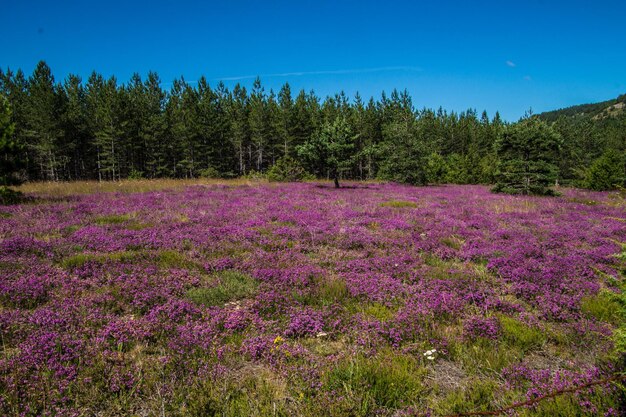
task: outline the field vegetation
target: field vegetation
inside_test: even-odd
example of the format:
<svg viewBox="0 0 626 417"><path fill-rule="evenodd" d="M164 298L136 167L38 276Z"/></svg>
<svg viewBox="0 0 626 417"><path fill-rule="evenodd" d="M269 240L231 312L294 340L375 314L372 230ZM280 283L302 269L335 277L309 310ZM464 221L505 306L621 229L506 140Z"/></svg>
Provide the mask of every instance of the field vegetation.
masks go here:
<svg viewBox="0 0 626 417"><path fill-rule="evenodd" d="M620 416L625 412L623 382L626 324L626 205L621 194L564 189L557 198L492 194L486 186L416 187L385 183L350 183L336 190L332 182L276 183L247 180L201 180L140 180L115 183L22 184L26 199L20 204L0 207L0 414L8 416L446 416L458 413L496 410L531 401L507 413L518 416Z"/></svg>

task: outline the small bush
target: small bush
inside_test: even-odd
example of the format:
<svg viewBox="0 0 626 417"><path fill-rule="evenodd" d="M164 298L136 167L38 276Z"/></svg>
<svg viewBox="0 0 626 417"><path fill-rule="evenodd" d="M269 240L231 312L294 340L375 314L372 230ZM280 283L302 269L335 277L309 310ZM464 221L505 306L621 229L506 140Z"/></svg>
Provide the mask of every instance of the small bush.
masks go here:
<svg viewBox="0 0 626 417"><path fill-rule="evenodd" d="M213 167L209 167L199 171L199 176L202 178L220 178L220 174L218 170Z"/></svg>
<svg viewBox="0 0 626 417"><path fill-rule="evenodd" d="M593 162L591 166L586 172L583 186L590 189L599 191L608 190L612 190L622 186L626 185L626 158L617 151L609 150Z"/></svg>
<svg viewBox="0 0 626 417"><path fill-rule="evenodd" d="M267 174L268 181L273 182L297 182L313 178L296 160L288 156L286 156L279 159L270 169Z"/></svg>
<svg viewBox="0 0 626 417"><path fill-rule="evenodd" d="M129 173L127 177L127 179L132 180L137 180L144 179L144 173L141 171L134 169L132 169Z"/></svg>
<svg viewBox="0 0 626 417"><path fill-rule="evenodd" d="M4 205L17 204L21 201L23 194L8 187L0 186L0 205Z"/></svg>
<svg viewBox="0 0 626 417"><path fill-rule="evenodd" d="M266 175L261 172L252 169L242 177L248 180L257 181L266 179Z"/></svg>
<svg viewBox="0 0 626 417"><path fill-rule="evenodd" d="M221 305L227 302L248 297L254 294L258 284L254 279L242 273L231 270L225 270L214 275L217 280L217 285L210 287L205 287L193 288L187 291L186 297L196 304L211 306Z"/></svg>

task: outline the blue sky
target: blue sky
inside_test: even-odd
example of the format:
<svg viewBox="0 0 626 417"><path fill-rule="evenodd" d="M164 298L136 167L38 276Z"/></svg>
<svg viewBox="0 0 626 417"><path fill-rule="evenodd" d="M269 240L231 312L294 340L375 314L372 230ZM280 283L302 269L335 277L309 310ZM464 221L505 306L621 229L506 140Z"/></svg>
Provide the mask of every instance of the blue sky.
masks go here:
<svg viewBox="0 0 626 417"><path fill-rule="evenodd" d="M0 26L0 68L22 68L28 75L40 59L48 61L58 81L75 72L86 79L92 70L126 81L135 72L145 75L150 69L158 72L166 88L180 74L191 82L203 74L214 84L221 79L231 86L238 82L248 86L258 74L266 88L278 89L286 81L295 89L314 89L320 97L343 90L351 96L358 90L364 97L379 97L381 90L408 89L417 107L443 107L450 110L485 109L492 115L498 109L507 120L515 120L531 107L535 112L612 98L626 92L626 39L623 30L626 19L626 1L560 1L472 2L428 1L222 1L208 2L110 1L104 2L0 0L3 22Z"/></svg>

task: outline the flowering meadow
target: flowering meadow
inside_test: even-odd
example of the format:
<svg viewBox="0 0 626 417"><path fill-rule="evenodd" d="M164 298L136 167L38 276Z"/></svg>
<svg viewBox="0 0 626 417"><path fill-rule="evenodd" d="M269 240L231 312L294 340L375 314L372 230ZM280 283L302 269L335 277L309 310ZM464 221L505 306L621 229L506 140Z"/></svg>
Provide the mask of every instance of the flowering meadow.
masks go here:
<svg viewBox="0 0 626 417"><path fill-rule="evenodd" d="M523 197L493 194L483 186L412 187L390 184L356 183L339 190L325 184L212 185L142 192L37 197L25 204L0 208L0 416L435 416L496 409L622 373L625 340L622 290L626 264L626 205L620 195L567 190L557 198ZM509 416L617 416L624 412L624 389L610 381L513 410Z"/></svg>

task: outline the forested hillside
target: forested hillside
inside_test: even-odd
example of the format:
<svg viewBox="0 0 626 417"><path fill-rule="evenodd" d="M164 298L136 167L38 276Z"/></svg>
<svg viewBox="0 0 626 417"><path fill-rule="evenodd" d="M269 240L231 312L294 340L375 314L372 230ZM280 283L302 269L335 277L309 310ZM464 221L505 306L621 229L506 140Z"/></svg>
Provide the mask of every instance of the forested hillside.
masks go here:
<svg viewBox="0 0 626 417"><path fill-rule="evenodd" d="M168 177L183 178L203 176L234 177L266 172L280 159L288 155L310 173L322 178L336 175L342 179L363 179L380 178L413 183L493 183L498 169L497 142L508 126L497 113L492 115L470 109L461 113L419 108L406 91L394 91L378 99L346 96L343 92L321 99L312 91L292 91L287 83L278 91L266 90L257 78L250 90L238 84L231 90L223 84L212 85L203 77L193 84L177 79L165 90L158 75L152 72L144 79L136 74L127 83L121 84L113 77L107 79L95 72L86 80L74 75L58 81L44 62L40 62L30 77L20 71L0 70L0 93L8 98L15 127L13 131L14 141L24 145L22 178L26 180L54 180L144 178ZM540 114L561 141L557 158L559 184L586 185L591 165L609 155L609 170L618 173L607 182L612 188L616 180L623 185L626 135L625 95L616 100ZM321 150L320 137L342 134L341 162L331 151L336 144L331 137L330 146Z"/></svg>

